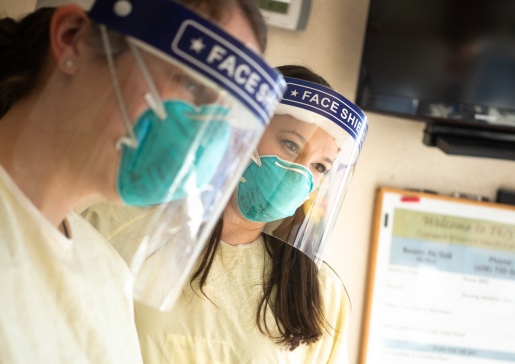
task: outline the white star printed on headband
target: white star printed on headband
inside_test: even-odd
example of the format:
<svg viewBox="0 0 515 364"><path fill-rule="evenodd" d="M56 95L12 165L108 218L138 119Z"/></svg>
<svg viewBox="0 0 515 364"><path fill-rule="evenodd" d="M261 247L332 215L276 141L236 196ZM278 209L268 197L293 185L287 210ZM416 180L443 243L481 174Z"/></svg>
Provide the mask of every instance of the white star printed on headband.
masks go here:
<svg viewBox="0 0 515 364"><path fill-rule="evenodd" d="M207 46L203 43L202 37L197 39L191 39L191 44L189 48L194 51L198 54Z"/></svg>
<svg viewBox="0 0 515 364"><path fill-rule="evenodd" d="M297 96L298 92L295 90L291 92L291 95L295 97Z"/></svg>

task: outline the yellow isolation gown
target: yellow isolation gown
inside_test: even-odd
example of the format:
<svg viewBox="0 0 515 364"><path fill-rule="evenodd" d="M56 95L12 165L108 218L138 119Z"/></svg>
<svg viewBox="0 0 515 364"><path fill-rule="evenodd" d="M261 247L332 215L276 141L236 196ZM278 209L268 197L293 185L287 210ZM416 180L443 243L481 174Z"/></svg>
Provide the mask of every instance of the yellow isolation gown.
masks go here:
<svg viewBox="0 0 515 364"><path fill-rule="evenodd" d="M49 222L16 185L4 169L0 167L0 363L105 364L137 364L142 362L135 324L131 289L127 290L126 283L130 282L130 273L126 264L104 238L81 217L75 213L68 214L67 220L71 229L71 239L66 238Z"/></svg>
<svg viewBox="0 0 515 364"><path fill-rule="evenodd" d="M348 296L340 279L328 265L323 263L318 274L323 292L323 311L328 322L333 329L325 333L322 339L311 345L302 345L292 352L277 344L269 337L261 333L256 323L256 314L259 300L262 295L263 271L271 262L265 250L263 238L261 237L254 242L246 245L230 246L222 242L217 253L204 290L209 300L202 295L194 283L194 292L188 282L183 288L183 292L171 312L161 312L135 301L135 316L144 362L148 364L179 363L308 363L347 363L347 331L349 312ZM134 247L127 247L136 244L131 238L140 239L145 225L152 215L151 210L121 207L105 202L89 208L84 214L117 249L125 252L122 256L130 257ZM278 334L272 314L268 309L267 320L273 333Z"/></svg>

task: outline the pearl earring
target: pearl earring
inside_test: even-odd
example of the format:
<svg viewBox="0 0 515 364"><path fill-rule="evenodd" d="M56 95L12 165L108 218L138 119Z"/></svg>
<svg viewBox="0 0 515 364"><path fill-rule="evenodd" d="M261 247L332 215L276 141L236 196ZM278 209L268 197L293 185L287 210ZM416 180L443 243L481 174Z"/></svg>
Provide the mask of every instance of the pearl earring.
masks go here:
<svg viewBox="0 0 515 364"><path fill-rule="evenodd" d="M64 64L65 68L70 69L74 66L74 64L73 60L67 59L69 60L66 60Z"/></svg>

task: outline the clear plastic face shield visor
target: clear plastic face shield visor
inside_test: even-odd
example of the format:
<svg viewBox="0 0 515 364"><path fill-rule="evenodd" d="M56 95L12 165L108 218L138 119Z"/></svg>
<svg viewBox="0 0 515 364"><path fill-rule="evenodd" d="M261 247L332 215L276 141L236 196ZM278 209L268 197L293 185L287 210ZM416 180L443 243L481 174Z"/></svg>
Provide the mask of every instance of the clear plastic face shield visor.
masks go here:
<svg viewBox="0 0 515 364"><path fill-rule="evenodd" d="M368 129L366 116L358 107L333 90L310 82L286 77L287 88L272 120L255 151L252 161L247 166L223 215L224 220L233 224L239 224L246 229L255 229L281 240L303 252L319 266L340 210Z"/></svg>
<svg viewBox="0 0 515 364"><path fill-rule="evenodd" d="M181 289L235 186L275 109L284 90L284 78L258 55L221 29L194 12L170 0L96 0L88 14L95 23L92 27L89 45L95 58L72 66L80 70L96 67L100 70L90 84L96 84L93 98L87 92L79 117L95 119L89 128L103 128L94 146L83 152L89 156L82 159L81 170L84 184L94 180L101 173L106 174L105 183L113 186L114 194L134 214L134 229L128 229L118 241L110 241L128 263L133 274L134 297L151 306L164 310L170 308Z"/></svg>

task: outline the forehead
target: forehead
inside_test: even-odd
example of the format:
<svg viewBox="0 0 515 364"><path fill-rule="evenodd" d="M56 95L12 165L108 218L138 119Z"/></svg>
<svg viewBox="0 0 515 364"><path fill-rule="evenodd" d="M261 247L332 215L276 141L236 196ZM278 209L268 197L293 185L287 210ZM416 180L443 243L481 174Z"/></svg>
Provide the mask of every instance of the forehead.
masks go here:
<svg viewBox="0 0 515 364"><path fill-rule="evenodd" d="M270 131L274 133L294 133L305 143L316 145L316 150L326 153L337 153L338 149L336 145L335 139L321 128L314 124L301 121L290 115L285 114L283 115L275 115L273 118L269 127Z"/></svg>
<svg viewBox="0 0 515 364"><path fill-rule="evenodd" d="M295 131L302 134L304 137L308 138L319 128L314 124L301 121L290 115L285 114L283 115L274 115L271 121L269 128L275 131Z"/></svg>
<svg viewBox="0 0 515 364"><path fill-rule="evenodd" d="M249 21L243 12L237 5L227 6L222 15L222 18L218 25L227 32L257 54L263 54L258 40L251 26Z"/></svg>

